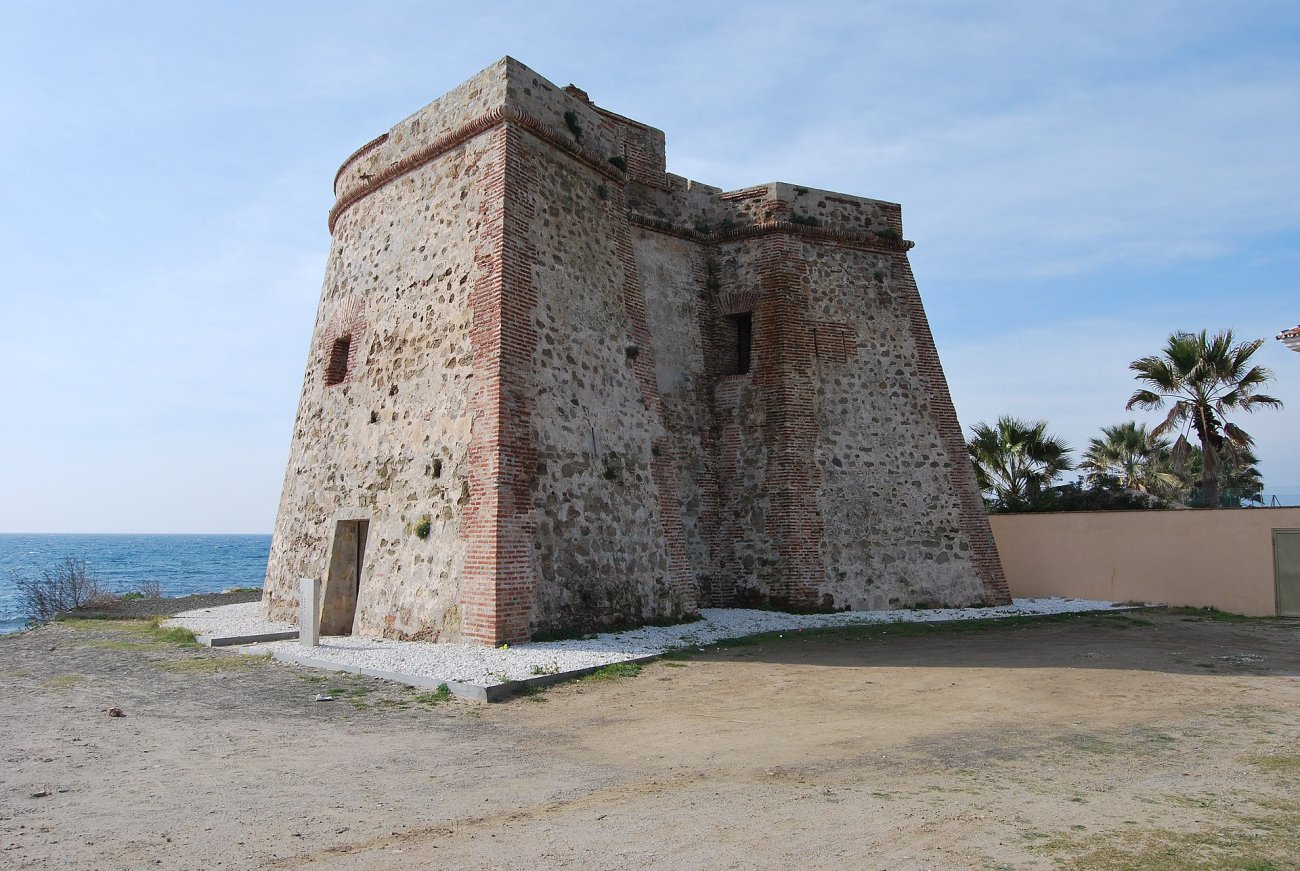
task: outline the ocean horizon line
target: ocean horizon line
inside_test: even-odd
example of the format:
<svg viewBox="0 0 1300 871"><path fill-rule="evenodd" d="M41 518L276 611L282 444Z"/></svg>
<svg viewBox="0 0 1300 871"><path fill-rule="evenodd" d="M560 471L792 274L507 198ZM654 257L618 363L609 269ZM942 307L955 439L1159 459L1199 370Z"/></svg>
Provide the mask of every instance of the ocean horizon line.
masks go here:
<svg viewBox="0 0 1300 871"><path fill-rule="evenodd" d="M273 535L273 531L259 532L111 532L35 531L0 531L0 536L21 535L57 535L80 536L168 536L189 537L212 536L262 536Z"/></svg>

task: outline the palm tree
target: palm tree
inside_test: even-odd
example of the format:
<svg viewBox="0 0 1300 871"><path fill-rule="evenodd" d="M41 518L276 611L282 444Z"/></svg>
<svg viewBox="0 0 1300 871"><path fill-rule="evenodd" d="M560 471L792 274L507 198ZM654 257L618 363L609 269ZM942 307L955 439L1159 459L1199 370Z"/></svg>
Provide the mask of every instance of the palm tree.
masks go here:
<svg viewBox="0 0 1300 871"><path fill-rule="evenodd" d="M1003 506L1024 504L1038 495L1062 473L1074 467L1068 456L1071 449L1065 441L1046 433L1046 421L1026 421L1003 415L993 427L983 422L972 427L972 438L967 444L981 490L993 493L998 504Z"/></svg>
<svg viewBox="0 0 1300 871"><path fill-rule="evenodd" d="M1254 441L1245 431L1225 419L1226 413L1234 411L1252 412L1258 408L1282 408L1281 400L1255 392L1273 379L1273 373L1265 367L1252 365L1249 361L1264 339L1234 343L1235 335L1231 329L1209 336L1203 329L1199 334L1177 332L1170 335L1160 355L1140 358L1129 365L1137 380L1146 386L1135 391L1125 407L1155 411L1171 404L1165 420L1150 431L1152 439L1180 429L1171 451L1172 467L1180 472L1189 453L1188 433L1195 433L1203 453L1200 493L1204 503L1214 508L1219 506L1219 478L1224 458L1237 459Z"/></svg>
<svg viewBox="0 0 1300 871"><path fill-rule="evenodd" d="M1079 468L1087 472L1090 485L1095 485L1110 481L1124 489L1164 495L1173 495L1183 488L1181 479L1169 469L1171 444L1167 439L1150 436L1145 425L1131 422L1101 428L1104 438L1092 438Z"/></svg>
<svg viewBox="0 0 1300 871"><path fill-rule="evenodd" d="M1219 476L1219 507L1241 507L1244 502L1263 503L1263 479L1257 464L1259 460L1250 448L1242 448L1233 456L1224 456ZM1202 461L1202 451L1194 445L1190 447L1183 473L1185 477L1185 486L1190 489L1189 504L1200 504L1204 502L1201 491Z"/></svg>

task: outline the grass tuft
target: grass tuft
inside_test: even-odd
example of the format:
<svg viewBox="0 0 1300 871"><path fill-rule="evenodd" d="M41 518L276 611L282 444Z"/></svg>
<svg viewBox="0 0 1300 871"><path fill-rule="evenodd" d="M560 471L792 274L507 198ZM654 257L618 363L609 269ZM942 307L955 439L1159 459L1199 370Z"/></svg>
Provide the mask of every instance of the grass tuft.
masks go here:
<svg viewBox="0 0 1300 871"><path fill-rule="evenodd" d="M147 634L152 640L163 643L169 643L184 647L199 647L194 631L180 627L170 627L166 628L159 626L151 627Z"/></svg>
<svg viewBox="0 0 1300 871"><path fill-rule="evenodd" d="M582 680L599 681L612 680L625 677L634 677L640 674L642 667L639 663L631 662L620 662L603 666L583 677Z"/></svg>
<svg viewBox="0 0 1300 871"><path fill-rule="evenodd" d="M450 701L452 694L449 688L446 684L441 684L434 691L418 694L413 697L413 701L423 704L434 706Z"/></svg>

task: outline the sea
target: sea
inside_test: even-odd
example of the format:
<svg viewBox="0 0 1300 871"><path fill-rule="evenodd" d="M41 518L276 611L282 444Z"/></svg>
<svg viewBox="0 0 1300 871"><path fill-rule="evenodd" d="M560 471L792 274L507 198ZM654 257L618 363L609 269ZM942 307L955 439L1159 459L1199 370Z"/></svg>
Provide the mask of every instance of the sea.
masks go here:
<svg viewBox="0 0 1300 871"><path fill-rule="evenodd" d="M157 581L167 596L217 592L235 587L262 587L272 537L268 535L66 534L0 534L0 633L18 631L26 626L26 617L21 611L14 576L38 576L45 570L59 566L69 557L85 561L89 574L96 576L109 591L130 592L142 583Z"/></svg>

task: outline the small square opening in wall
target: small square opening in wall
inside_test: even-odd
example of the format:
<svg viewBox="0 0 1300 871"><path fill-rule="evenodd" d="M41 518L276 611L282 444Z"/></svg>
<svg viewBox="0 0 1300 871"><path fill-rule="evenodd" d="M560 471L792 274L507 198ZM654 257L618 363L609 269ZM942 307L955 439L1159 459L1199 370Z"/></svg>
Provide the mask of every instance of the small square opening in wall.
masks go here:
<svg viewBox="0 0 1300 871"><path fill-rule="evenodd" d="M351 339L350 335L335 339L332 345L325 372L325 382L328 387L342 383L347 378Z"/></svg>

